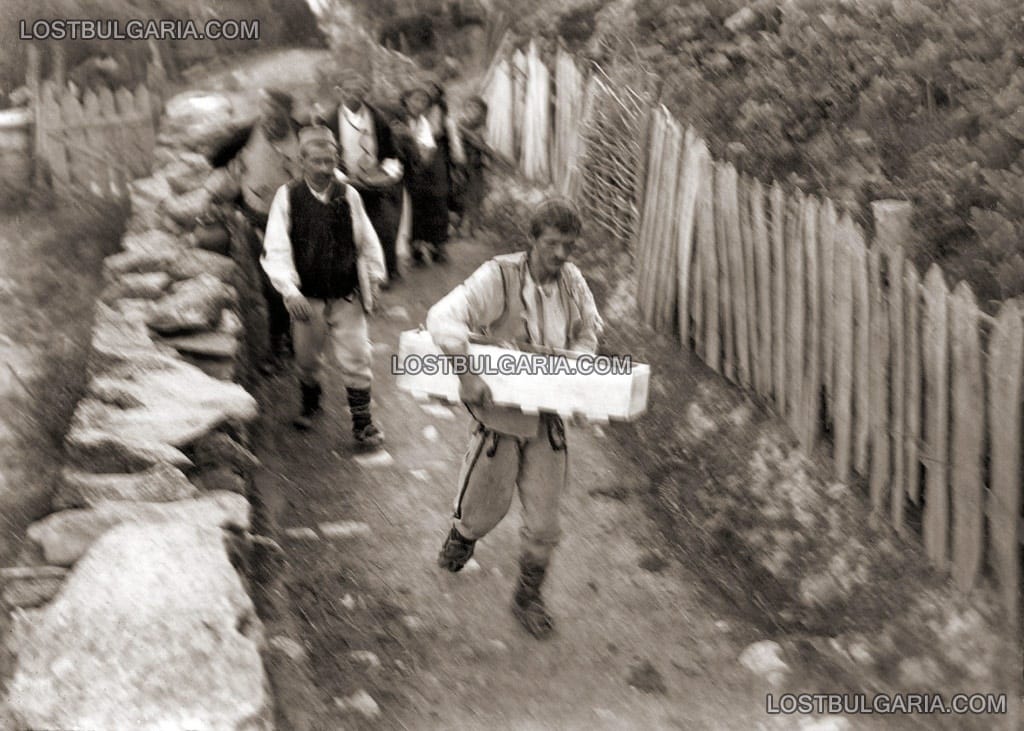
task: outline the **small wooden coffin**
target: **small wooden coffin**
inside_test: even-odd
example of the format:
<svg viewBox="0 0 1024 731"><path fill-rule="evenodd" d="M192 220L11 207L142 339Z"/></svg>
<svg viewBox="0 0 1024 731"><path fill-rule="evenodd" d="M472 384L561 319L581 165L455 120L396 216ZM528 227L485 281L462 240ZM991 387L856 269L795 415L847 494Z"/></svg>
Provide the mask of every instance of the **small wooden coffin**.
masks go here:
<svg viewBox="0 0 1024 731"><path fill-rule="evenodd" d="M549 412L568 417L579 412L593 422L632 421L645 412L648 400L649 366L618 356L596 356L568 351L540 353L470 342L468 359L460 363L445 356L426 330L409 330L400 334L399 353L391 360L398 387L420 398L438 398L453 403L460 401L458 368L467 368L478 373L489 386L495 405L516 407L527 413Z"/></svg>

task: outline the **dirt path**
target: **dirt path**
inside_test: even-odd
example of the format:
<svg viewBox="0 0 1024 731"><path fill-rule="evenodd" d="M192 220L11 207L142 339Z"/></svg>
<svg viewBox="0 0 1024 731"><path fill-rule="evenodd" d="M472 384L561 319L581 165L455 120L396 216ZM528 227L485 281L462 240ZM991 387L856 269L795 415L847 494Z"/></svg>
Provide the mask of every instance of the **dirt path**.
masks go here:
<svg viewBox="0 0 1024 731"><path fill-rule="evenodd" d="M384 310L370 325L375 347L375 414L387 432L386 452L367 462L353 459L342 389L328 387L327 411L317 430L303 435L286 426L297 405L293 377L286 374L269 383L265 398L271 406L259 451L267 471L262 493L283 529L313 528L318 537L282 536L292 576L290 590L317 685L337 716L324 720L324 727L560 729L755 728L764 721L764 691L737 662L743 631L716 617L685 567L659 557L657 534L634 495L642 486L635 466L619 455L601 430L571 431L572 484L563 508L565 539L556 556L547 596L560 625L556 639L540 644L521 631L507 610L516 570L518 508L477 547L476 566L454 576L436 568L435 557L445 531L459 462L468 434L468 418L460 409L422 405L394 387L389 364L400 332L421 322L427 308L489 255L483 246L463 241L453 246L453 265L412 273L404 285L384 296ZM365 689L380 708L375 719L333 702ZM366 532L341 538L327 538L316 526L339 521L366 523Z"/></svg>

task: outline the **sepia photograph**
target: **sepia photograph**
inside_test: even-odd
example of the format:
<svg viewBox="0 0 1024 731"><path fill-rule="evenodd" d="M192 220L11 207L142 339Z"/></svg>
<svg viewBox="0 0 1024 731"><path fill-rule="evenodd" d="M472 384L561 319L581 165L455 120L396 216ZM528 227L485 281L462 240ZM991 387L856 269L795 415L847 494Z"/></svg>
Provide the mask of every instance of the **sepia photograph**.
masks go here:
<svg viewBox="0 0 1024 731"><path fill-rule="evenodd" d="M1024 1L1009 0L0 0L0 731L1024 731Z"/></svg>

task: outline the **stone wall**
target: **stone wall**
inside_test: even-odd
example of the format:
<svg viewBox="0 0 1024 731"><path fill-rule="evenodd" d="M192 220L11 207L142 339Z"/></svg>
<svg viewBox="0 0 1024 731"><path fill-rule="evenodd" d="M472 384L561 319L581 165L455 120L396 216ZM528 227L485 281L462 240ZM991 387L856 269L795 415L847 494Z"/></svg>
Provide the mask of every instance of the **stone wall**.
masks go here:
<svg viewBox="0 0 1024 731"><path fill-rule="evenodd" d="M66 440L66 461L50 515L28 527L29 545L16 567L0 570L3 610L12 613L12 629L7 640L18 660L7 689L7 718L0 717L1 728L272 729L271 688L260 656L267 643L245 577L238 572L253 542L248 486L259 463L246 446L257 414L249 365L262 347L245 336L260 313L256 306L254 262L247 248L229 235L230 216L218 211L237 191L225 170L211 168L207 157L255 120L256 106L253 94L209 95L191 93L169 100L158 145L156 173L131 184L131 218L119 252L104 260L105 288L96 307L85 396L78 404Z"/></svg>

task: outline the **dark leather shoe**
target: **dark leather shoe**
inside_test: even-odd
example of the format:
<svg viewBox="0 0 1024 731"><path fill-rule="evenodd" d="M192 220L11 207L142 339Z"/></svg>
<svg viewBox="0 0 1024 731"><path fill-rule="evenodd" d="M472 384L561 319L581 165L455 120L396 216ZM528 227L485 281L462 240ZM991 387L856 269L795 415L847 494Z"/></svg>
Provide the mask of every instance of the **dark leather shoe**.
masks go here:
<svg viewBox="0 0 1024 731"><path fill-rule="evenodd" d="M438 557L438 566L454 573L460 571L473 555L476 540L466 539L453 526L443 545Z"/></svg>

